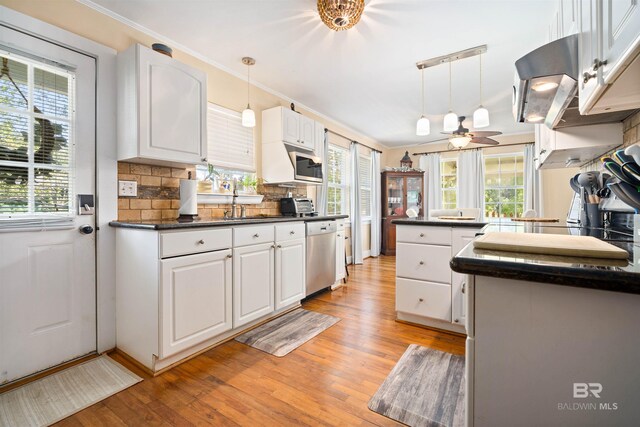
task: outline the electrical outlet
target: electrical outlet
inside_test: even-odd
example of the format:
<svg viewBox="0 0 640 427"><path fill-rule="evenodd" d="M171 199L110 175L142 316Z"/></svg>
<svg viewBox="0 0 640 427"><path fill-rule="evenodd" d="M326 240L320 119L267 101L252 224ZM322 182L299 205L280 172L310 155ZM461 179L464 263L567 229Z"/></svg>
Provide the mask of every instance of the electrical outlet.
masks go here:
<svg viewBox="0 0 640 427"><path fill-rule="evenodd" d="M133 197L137 196L137 181L124 181L120 180L122 181L118 181L118 196L127 197Z"/></svg>

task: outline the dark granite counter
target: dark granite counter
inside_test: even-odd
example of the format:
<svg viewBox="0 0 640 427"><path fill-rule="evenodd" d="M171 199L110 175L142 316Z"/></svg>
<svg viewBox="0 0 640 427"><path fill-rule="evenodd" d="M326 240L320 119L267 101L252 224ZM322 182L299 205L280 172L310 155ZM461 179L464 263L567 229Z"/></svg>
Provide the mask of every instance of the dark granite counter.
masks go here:
<svg viewBox="0 0 640 427"><path fill-rule="evenodd" d="M460 273L510 279L554 284L567 286L606 290L625 293L640 294L640 241L637 234L634 242L634 231L611 231L603 229L591 229L562 226L543 226L539 224L516 225L512 224L489 224L482 232L494 232L507 231L511 232L578 235L591 235L626 250L629 254L628 260L617 260L530 254L474 249L472 242L450 260L451 269Z"/></svg>
<svg viewBox="0 0 640 427"><path fill-rule="evenodd" d="M300 221L306 222L319 221L324 221L348 218L348 215L335 215L331 216L296 217L288 216L262 216L242 218L226 219L196 220L192 222L178 222L177 220L161 221L113 221L108 224L113 227L138 229L159 230L167 230L197 228L210 227L221 227L242 225L270 223Z"/></svg>
<svg viewBox="0 0 640 427"><path fill-rule="evenodd" d="M489 223L486 222L474 220L442 220L422 217L410 218L402 218L394 219L390 222L397 225L412 225L431 226L454 227L462 227L481 228Z"/></svg>

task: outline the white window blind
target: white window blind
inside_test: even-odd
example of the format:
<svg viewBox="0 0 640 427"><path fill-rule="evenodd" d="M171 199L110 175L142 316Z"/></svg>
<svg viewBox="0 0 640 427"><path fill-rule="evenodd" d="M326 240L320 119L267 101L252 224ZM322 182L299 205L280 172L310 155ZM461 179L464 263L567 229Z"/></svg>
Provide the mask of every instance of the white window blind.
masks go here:
<svg viewBox="0 0 640 427"><path fill-rule="evenodd" d="M240 170L252 172L256 172L255 151L255 147L253 135L253 128L247 128L242 126L241 117L241 113L218 106L214 104L209 104L208 109L207 121L208 129L208 162L218 167L236 170Z"/></svg>
<svg viewBox="0 0 640 427"><path fill-rule="evenodd" d="M372 174L372 165L370 157L360 156L359 161L359 178L361 203L361 214L363 218L371 218L371 196Z"/></svg>
<svg viewBox="0 0 640 427"><path fill-rule="evenodd" d="M327 211L329 215L349 214L349 162L348 160L349 153L346 149L331 144L329 145L327 166L328 182Z"/></svg>

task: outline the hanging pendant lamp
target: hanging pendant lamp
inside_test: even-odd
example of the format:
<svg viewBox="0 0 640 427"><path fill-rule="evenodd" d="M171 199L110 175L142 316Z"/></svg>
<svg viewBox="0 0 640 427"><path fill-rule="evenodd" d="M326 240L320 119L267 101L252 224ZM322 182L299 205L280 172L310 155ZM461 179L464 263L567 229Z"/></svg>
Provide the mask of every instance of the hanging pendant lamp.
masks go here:
<svg viewBox="0 0 640 427"><path fill-rule="evenodd" d="M421 71L421 84L422 106L422 114L417 122L416 129L416 136L425 136L430 134L430 123L429 119L425 117L425 104L424 81L424 67Z"/></svg>
<svg viewBox="0 0 640 427"><path fill-rule="evenodd" d="M255 113L250 107L249 98L250 100L250 75L249 71L251 66L255 64L255 60L250 57L242 57L242 63L247 66L247 107L242 113L242 126L251 128L255 127L256 123Z"/></svg>
<svg viewBox="0 0 640 427"><path fill-rule="evenodd" d="M458 115L452 112L452 88L451 65L451 61L449 61L449 112L445 115L443 125L443 130L446 132L452 132L456 130L458 126Z"/></svg>
<svg viewBox="0 0 640 427"><path fill-rule="evenodd" d="M489 113L487 109L483 107L482 102L482 54L479 55L480 67L480 80L480 103L479 108L474 111L473 118L473 128L482 128L490 126Z"/></svg>

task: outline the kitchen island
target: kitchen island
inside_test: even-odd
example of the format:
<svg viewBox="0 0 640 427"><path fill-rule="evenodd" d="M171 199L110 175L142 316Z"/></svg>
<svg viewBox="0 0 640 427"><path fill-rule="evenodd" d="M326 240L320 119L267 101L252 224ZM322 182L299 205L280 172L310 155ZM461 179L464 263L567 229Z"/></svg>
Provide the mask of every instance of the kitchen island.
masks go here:
<svg viewBox="0 0 640 427"><path fill-rule="evenodd" d="M538 426L634 425L640 417L640 408L637 404L640 388L637 363L640 358L640 248L638 228L625 233L567 227L532 225L520 226L503 224L486 226L482 233L506 231L528 233L594 235L628 251L628 260L614 260L526 254L475 249L471 243L453 257L450 263L452 270L467 277L467 325L466 364L467 396L466 414L469 426L523 425Z"/></svg>

